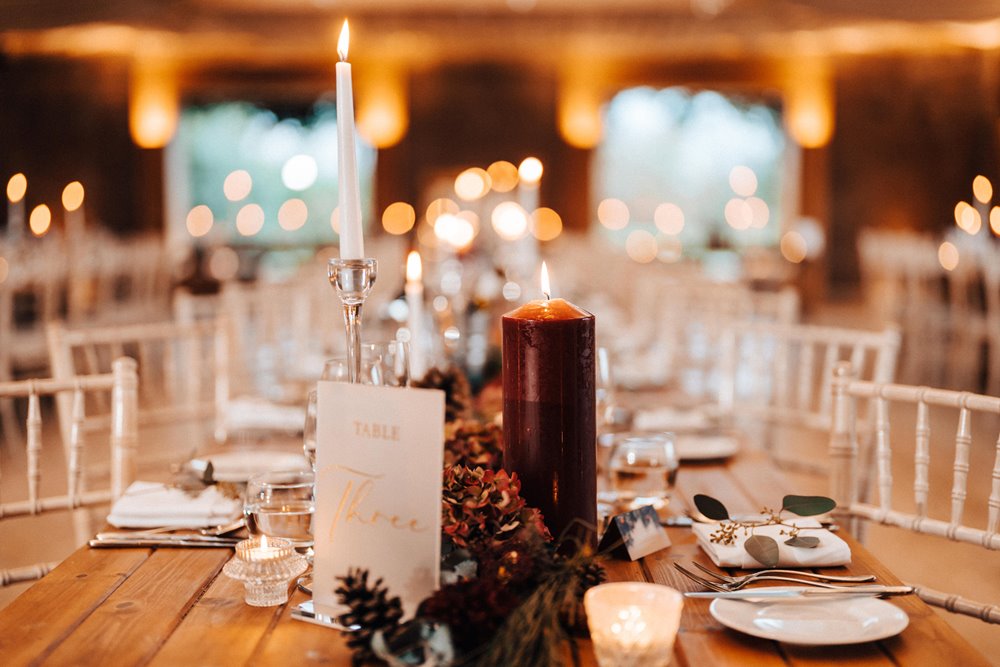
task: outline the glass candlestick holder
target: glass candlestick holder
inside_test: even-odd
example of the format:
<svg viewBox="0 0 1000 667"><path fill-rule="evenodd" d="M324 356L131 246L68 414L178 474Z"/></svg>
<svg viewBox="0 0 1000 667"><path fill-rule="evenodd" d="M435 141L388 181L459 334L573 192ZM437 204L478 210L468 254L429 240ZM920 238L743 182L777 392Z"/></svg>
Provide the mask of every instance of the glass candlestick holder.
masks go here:
<svg viewBox="0 0 1000 667"><path fill-rule="evenodd" d="M291 543L287 539L262 537L245 540L237 544L235 556L224 566L223 571L227 576L245 582L245 602L251 606L264 607L283 605L288 599L290 581L305 571L308 566L306 560L295 551Z"/></svg>
<svg viewBox="0 0 1000 667"><path fill-rule="evenodd" d="M360 382L361 358L361 324L362 308L374 284L377 273L377 261L371 258L357 259L347 259L337 258L328 261L328 279L342 302L347 336L347 353L349 372L349 382L356 383Z"/></svg>

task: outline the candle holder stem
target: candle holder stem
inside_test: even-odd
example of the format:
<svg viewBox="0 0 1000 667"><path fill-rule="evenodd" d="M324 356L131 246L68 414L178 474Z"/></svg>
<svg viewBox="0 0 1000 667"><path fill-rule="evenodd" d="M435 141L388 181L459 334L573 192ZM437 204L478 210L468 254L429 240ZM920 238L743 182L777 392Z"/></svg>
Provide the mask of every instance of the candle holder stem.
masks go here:
<svg viewBox="0 0 1000 667"><path fill-rule="evenodd" d="M362 308L374 284L377 273L377 261L371 258L357 259L341 259L329 259L328 268L328 279L342 302L346 332L349 381L353 383L360 383L361 351Z"/></svg>

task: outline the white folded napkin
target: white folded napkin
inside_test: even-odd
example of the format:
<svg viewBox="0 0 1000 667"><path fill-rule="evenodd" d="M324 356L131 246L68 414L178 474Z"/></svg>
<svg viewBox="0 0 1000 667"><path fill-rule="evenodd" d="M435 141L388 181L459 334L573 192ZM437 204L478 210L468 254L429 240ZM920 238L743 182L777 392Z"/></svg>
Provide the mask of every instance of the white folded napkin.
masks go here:
<svg viewBox="0 0 1000 667"><path fill-rule="evenodd" d="M846 542L828 530L820 528L820 523L814 519L798 518L785 521L801 528L811 528L800 532L800 536L810 536L819 538L820 544L814 548L791 547L783 543L790 538L786 535L781 535L779 531L789 529L776 525L761 526L754 529L752 534L771 537L777 542L779 549L778 567L829 567L849 564L851 560L850 548ZM715 524L694 523L693 529L699 544L717 566L745 569L757 569L765 567L745 551L744 544L748 536L741 528L737 532L737 539L730 545L711 542L709 535L718 528Z"/></svg>
<svg viewBox="0 0 1000 667"><path fill-rule="evenodd" d="M249 430L276 430L294 433L303 431L305 419L305 406L277 404L260 398L250 397L244 397L231 400L226 407L226 424L230 431Z"/></svg>
<svg viewBox="0 0 1000 667"><path fill-rule="evenodd" d="M710 415L701 410L679 410L670 406L656 409L639 411L635 416L633 426L636 430L649 431L679 431L699 429L709 427L712 423Z"/></svg>
<svg viewBox="0 0 1000 667"><path fill-rule="evenodd" d="M123 495L115 501L107 518L108 523L116 527L145 528L171 526L197 528L222 524L234 519L242 509L242 504L239 500L226 497L213 486L209 486L196 495L160 483L137 481L131 484Z"/></svg>

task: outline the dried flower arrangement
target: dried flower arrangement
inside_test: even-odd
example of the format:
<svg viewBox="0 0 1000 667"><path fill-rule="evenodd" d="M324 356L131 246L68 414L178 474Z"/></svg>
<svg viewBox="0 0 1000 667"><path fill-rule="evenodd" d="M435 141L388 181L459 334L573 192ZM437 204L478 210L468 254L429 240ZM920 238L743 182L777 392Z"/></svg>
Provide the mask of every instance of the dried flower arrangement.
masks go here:
<svg viewBox="0 0 1000 667"><path fill-rule="evenodd" d="M353 570L339 579L338 599L351 609L339 619L347 628L355 665L381 661L393 665L484 665L517 664L521 667L539 667L562 663L565 652L575 652L574 637L585 633L582 606L583 592L604 580L604 570L586 548L567 555L558 549L538 510L527 506L521 495L518 477L501 469L502 439L498 427L466 419L446 425L446 466L443 471L442 510L442 587L421 603L414 618L402 623L398 598L390 597L381 580L371 581L366 570Z"/></svg>

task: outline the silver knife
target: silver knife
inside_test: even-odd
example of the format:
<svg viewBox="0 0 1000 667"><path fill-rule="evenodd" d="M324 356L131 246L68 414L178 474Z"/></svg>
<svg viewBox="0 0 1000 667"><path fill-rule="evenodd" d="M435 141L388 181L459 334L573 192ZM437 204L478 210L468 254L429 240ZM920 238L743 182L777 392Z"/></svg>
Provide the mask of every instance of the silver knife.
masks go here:
<svg viewBox="0 0 1000 667"><path fill-rule="evenodd" d="M199 547L232 548L241 540L232 538L221 538L207 539L202 536L193 536L188 539L167 539L150 537L146 538L112 539L92 539L88 543L91 548L105 548L138 547L146 548L153 547Z"/></svg>
<svg viewBox="0 0 1000 667"><path fill-rule="evenodd" d="M195 540L200 541L212 541L231 542L238 539L233 537L221 536L208 536L197 533L151 533L140 531L122 531L120 532L100 532L94 537L98 540L144 540L148 539L152 540L173 541Z"/></svg>
<svg viewBox="0 0 1000 667"><path fill-rule="evenodd" d="M868 586L853 586L834 589L818 588L791 588L783 587L759 588L754 590L689 592L684 593L685 597L694 598L709 598L755 600L818 598L825 598L871 596L892 596L912 594L915 589L911 586L901 585L897 586L889 585L872 585Z"/></svg>

